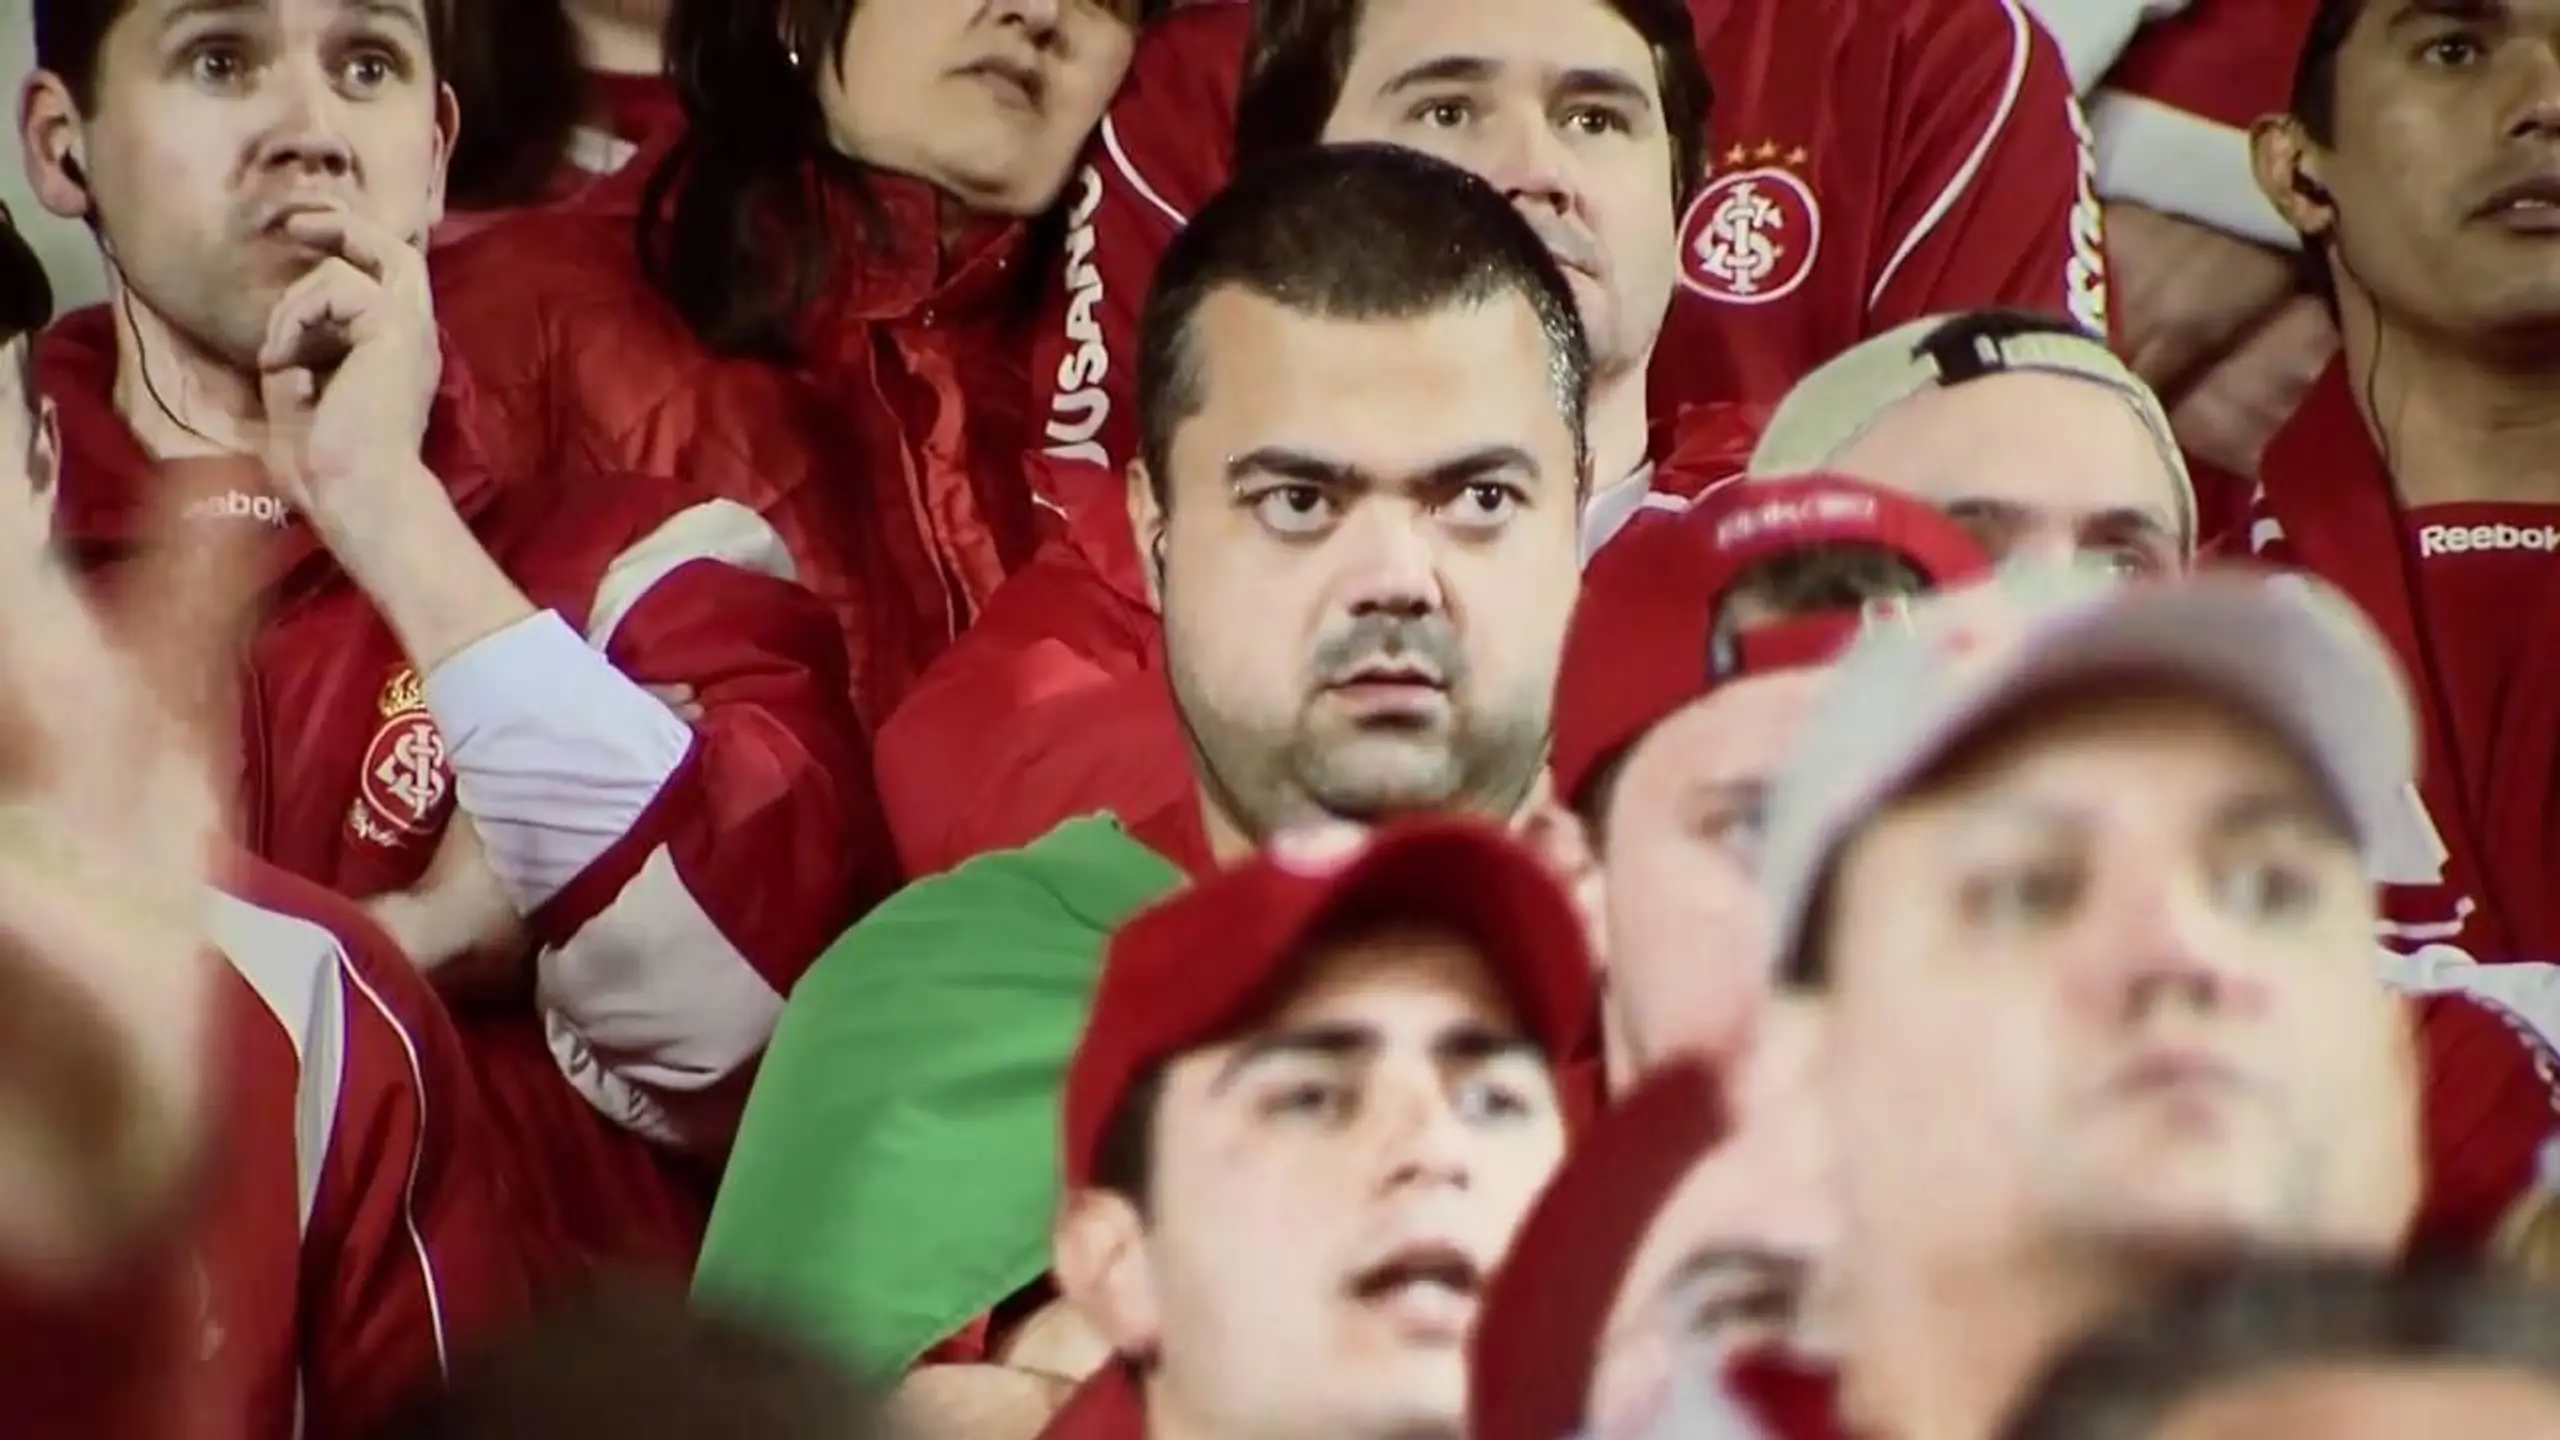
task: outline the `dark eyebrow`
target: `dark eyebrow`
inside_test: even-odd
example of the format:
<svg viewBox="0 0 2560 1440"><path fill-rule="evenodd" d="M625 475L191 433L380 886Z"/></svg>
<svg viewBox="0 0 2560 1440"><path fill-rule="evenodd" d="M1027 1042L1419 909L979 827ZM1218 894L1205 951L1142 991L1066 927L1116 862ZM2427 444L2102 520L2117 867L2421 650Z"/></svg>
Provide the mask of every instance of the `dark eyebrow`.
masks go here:
<svg viewBox="0 0 2560 1440"><path fill-rule="evenodd" d="M1692 1293L1726 1281L1776 1282L1792 1288L1804 1285L1810 1267L1803 1256L1756 1244L1710 1242L1687 1253L1665 1278L1655 1293L1674 1302Z"/></svg>
<svg viewBox="0 0 2560 1440"><path fill-rule="evenodd" d="M161 17L160 28L165 32L193 19L224 18L265 11L269 0L176 0ZM409 29L423 40L427 34L425 22L416 5L406 0L342 0L343 7L358 17L386 22Z"/></svg>
<svg viewBox="0 0 2560 1440"><path fill-rule="evenodd" d="M1225 467L1231 487L1253 477L1268 477L1337 489L1377 489L1380 478L1365 468L1322 455L1286 446L1265 446L1231 459ZM1416 477L1421 488L1440 490L1455 489L1499 475L1515 475L1532 480L1542 478L1536 460L1524 450L1513 445L1491 445L1431 462Z"/></svg>
<svg viewBox="0 0 2560 1440"><path fill-rule="evenodd" d="M2396 30L2429 20L2448 20L2460 22L2490 22L2504 19L2510 12L2509 0L2406 0L2385 23L2385 30Z"/></svg>
<svg viewBox="0 0 2560 1440"><path fill-rule="evenodd" d="M1209 1087L1212 1094L1223 1092L1246 1072L1267 1061L1287 1057L1341 1062L1363 1059L1383 1048L1383 1039L1373 1027L1345 1023L1282 1027L1248 1038L1226 1061ZM1433 1059L1444 1066L1470 1067L1516 1056L1539 1059L1543 1053L1533 1041L1516 1030L1474 1023L1454 1025L1432 1041Z"/></svg>
<svg viewBox="0 0 2560 1440"><path fill-rule="evenodd" d="M2166 514L2148 507L2112 507L2095 513L2084 520L2081 527L2084 534L2101 541L2115 543L2153 541L2179 542L2182 538L2178 524Z"/></svg>
<svg viewBox="0 0 2560 1440"><path fill-rule="evenodd" d="M2244 838L2272 831L2291 831L2326 841L2352 845L2355 839L2345 816L2325 797L2291 786L2254 790L2233 797L2217 808L2210 829L2220 839Z"/></svg>
<svg viewBox="0 0 2560 1440"><path fill-rule="evenodd" d="M1559 77L1554 88L1567 97L1610 101L1648 112L1655 107L1652 92L1639 80L1623 71L1611 68L1584 68L1569 70Z"/></svg>
<svg viewBox="0 0 2560 1440"><path fill-rule="evenodd" d="M1496 69L1495 63L1480 57L1449 55L1420 62L1397 74L1380 87L1380 95L1391 95L1436 84L1480 85L1491 78Z"/></svg>

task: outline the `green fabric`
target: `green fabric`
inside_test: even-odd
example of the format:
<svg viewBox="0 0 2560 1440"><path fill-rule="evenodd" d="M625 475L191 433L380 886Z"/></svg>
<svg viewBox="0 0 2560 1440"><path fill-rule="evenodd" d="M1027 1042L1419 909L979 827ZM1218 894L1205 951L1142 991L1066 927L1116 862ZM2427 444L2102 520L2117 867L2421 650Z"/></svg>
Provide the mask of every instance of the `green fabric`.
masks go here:
<svg viewBox="0 0 2560 1440"><path fill-rule="evenodd" d="M1108 935L1123 919L1181 884L1181 872L1106 819L1071 821L1024 849L985 856L899 892L833 945L794 989L761 1069L711 1219L694 1286L699 1297L790 1323L868 1375L889 1376L1045 1271L1057 1195L1060 1096L1066 1067L1085 1021Z"/></svg>

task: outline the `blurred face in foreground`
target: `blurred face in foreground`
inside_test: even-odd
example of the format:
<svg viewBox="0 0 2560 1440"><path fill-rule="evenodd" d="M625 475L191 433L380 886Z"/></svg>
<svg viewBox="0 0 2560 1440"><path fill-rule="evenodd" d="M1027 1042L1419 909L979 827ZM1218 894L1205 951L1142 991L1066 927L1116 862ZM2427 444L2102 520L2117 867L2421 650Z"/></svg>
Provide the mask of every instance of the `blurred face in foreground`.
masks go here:
<svg viewBox="0 0 2560 1440"><path fill-rule="evenodd" d="M1605 883L1608 1022L1615 1031L1612 1053L1626 1057L1634 1074L1610 1077L1621 1091L1646 1072L1682 1054L1727 1061L1742 1048L1770 993L1769 929L1756 879L1764 793L1821 689L1825 671L1803 670L1747 678L1721 687L1660 723L1628 751L1608 795L1601 846Z"/></svg>
<svg viewBox="0 0 2560 1440"><path fill-rule="evenodd" d="M1365 933L1318 953L1305 986L1255 1034L1187 1055L1168 1068L1157 1121L1153 1211L1142 1245L1149 1328L1160 1363L1150 1382L1151 1413L1180 1416L1186 1434L1382 1437L1457 1433L1466 1408L1466 1347L1483 1282L1563 1154L1564 1134L1551 1074L1468 944L1438 932L1396 928Z"/></svg>
<svg viewBox="0 0 2560 1440"><path fill-rule="evenodd" d="M2356 853L2314 777L2258 723L2192 690L2124 683L2044 699L1982 733L1926 784L1895 802L1846 847L1835 874L1826 948L1832 987L1828 1067L1851 1242L1863 1255L1897 1251L1916 1263L2016 1262L2020 1257L2175 1255L2276 1238L2382 1250L2396 1245L2416 1196L2414 1057L2400 1007L2372 974L2373 901Z"/></svg>
<svg viewBox="0 0 2560 1440"><path fill-rule="evenodd" d="M1761 1019L1750 1055L1731 1070L1735 1129L1697 1165L1665 1204L1635 1254L1603 1330L1587 1411L1597 1440L1655 1434L1682 1376L1717 1376L1733 1357L1778 1348L1803 1349L1816 1268L1836 1252L1838 1223L1820 1084L1820 1016L1806 1001L1780 1000Z"/></svg>

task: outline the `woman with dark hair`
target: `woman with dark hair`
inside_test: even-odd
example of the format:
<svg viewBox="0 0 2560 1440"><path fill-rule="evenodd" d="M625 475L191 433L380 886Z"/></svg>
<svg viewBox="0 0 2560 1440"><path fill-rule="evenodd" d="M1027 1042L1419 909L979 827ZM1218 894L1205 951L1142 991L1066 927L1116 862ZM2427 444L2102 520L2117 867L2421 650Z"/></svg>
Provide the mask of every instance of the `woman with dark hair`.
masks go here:
<svg viewBox="0 0 2560 1440"><path fill-rule="evenodd" d="M465 119L449 166L449 218L436 234L446 244L484 227L495 213L556 202L581 192L681 125L681 112L666 77L662 42L671 0L452 0L447 72Z"/></svg>
<svg viewBox="0 0 2560 1440"><path fill-rule="evenodd" d="M875 723L1032 545L1034 511L1019 468L1027 440L1028 305L1043 268L1032 221L1050 211L1126 65L1145 0L676 0L665 42L685 126L572 204L515 217L439 254L438 284L448 337L481 391L486 446L527 474L665 474L751 506L776 526L806 583L835 609L852 654L858 704Z"/></svg>

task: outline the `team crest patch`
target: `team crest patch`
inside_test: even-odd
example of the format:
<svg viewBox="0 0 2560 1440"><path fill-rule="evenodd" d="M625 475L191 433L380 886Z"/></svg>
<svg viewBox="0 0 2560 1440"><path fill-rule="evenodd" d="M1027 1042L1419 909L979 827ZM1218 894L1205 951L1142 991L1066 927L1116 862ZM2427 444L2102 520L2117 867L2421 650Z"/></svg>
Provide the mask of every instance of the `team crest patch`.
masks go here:
<svg viewBox="0 0 2560 1440"><path fill-rule="evenodd" d="M357 798L349 812L349 827L358 837L387 848L399 848L436 828L452 789L443 736L425 707L422 683L412 668L402 664L391 673L378 704L381 720L362 761Z"/></svg>
<svg viewBox="0 0 2560 1440"><path fill-rule="evenodd" d="M1803 148L1784 150L1772 143L1728 149L1723 156L1725 170L1694 199L1683 222L1681 281L1688 290L1705 298L1738 305L1760 305L1782 299L1802 286L1819 255L1823 218L1812 188L1798 171L1808 158Z"/></svg>

